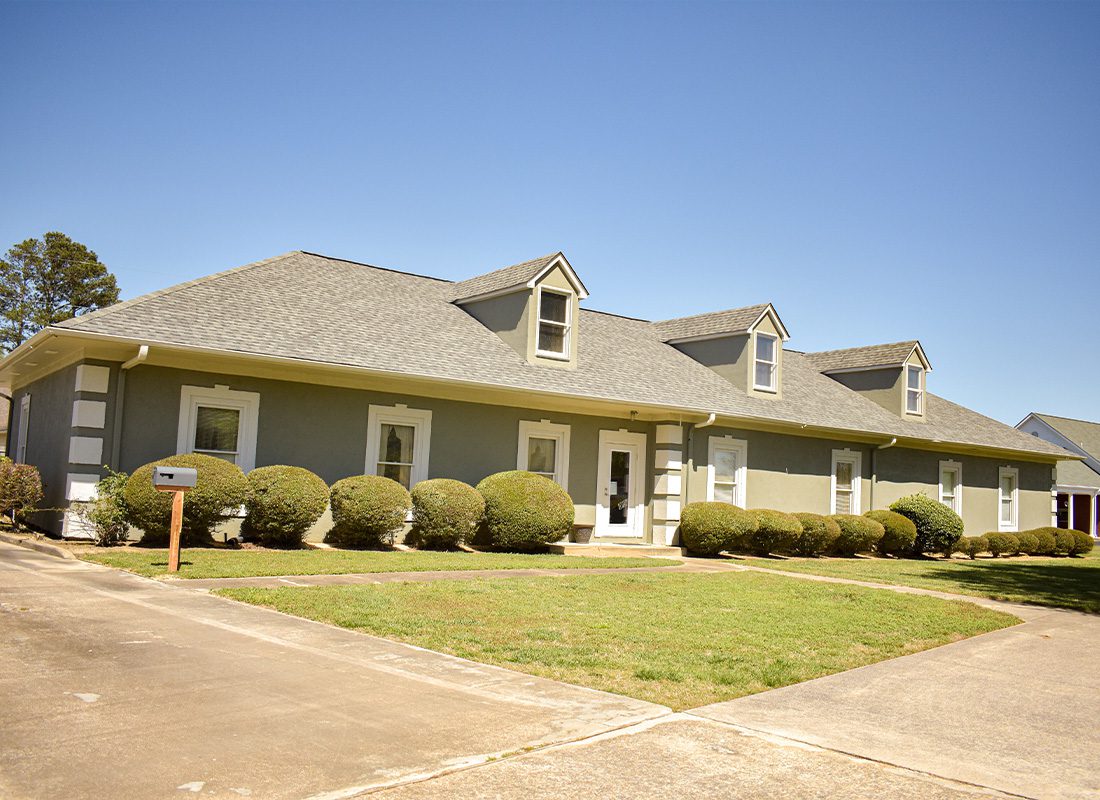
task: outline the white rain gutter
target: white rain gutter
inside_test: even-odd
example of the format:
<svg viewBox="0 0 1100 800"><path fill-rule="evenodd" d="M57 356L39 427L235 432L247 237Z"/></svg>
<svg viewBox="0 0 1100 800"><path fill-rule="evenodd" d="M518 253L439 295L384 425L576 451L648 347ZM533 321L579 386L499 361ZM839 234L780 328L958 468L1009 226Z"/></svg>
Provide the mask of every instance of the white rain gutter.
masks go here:
<svg viewBox="0 0 1100 800"><path fill-rule="evenodd" d="M145 344L140 345L138 353L132 358L125 362L121 366L121 370L128 370L137 365L145 362L148 357L149 351L149 345Z"/></svg>
<svg viewBox="0 0 1100 800"><path fill-rule="evenodd" d="M705 422L699 423L694 426L696 429L706 427L713 425L716 419L716 412L711 412Z"/></svg>

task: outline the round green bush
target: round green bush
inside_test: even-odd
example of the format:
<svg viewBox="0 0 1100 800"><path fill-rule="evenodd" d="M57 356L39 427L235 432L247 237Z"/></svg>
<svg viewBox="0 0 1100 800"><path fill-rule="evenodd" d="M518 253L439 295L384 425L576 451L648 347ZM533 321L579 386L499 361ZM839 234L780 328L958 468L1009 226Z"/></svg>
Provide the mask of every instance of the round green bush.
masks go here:
<svg viewBox="0 0 1100 800"><path fill-rule="evenodd" d="M792 515L802 524L802 531L794 540L792 549L797 555L810 557L819 556L832 550L834 544L840 533L840 529L836 522L828 517L814 513L800 512Z"/></svg>
<svg viewBox="0 0 1100 800"><path fill-rule="evenodd" d="M15 463L5 456L0 456L0 512L8 515L17 531L26 514L31 513L44 495L39 470L31 464Z"/></svg>
<svg viewBox="0 0 1100 800"><path fill-rule="evenodd" d="M885 534L884 525L874 520L863 516L839 514L831 517L840 528L840 534L834 544L834 551L843 555L853 555L857 553L872 551Z"/></svg>
<svg viewBox="0 0 1100 800"><path fill-rule="evenodd" d="M1093 537L1083 531L1074 530L1072 533L1074 537L1074 545L1070 551L1070 555L1078 556L1089 553L1093 548L1095 543Z"/></svg>
<svg viewBox="0 0 1100 800"><path fill-rule="evenodd" d="M485 501L475 488L458 480L446 479L432 479L419 482L413 488L411 493L414 521L410 538L419 547L439 549L453 548L468 541L476 532L485 512Z"/></svg>
<svg viewBox="0 0 1100 800"><path fill-rule="evenodd" d="M1056 543L1053 532L1058 529L1047 527L1035 529L1028 532L1036 538L1036 544L1033 555L1046 556L1053 555L1055 551Z"/></svg>
<svg viewBox="0 0 1100 800"><path fill-rule="evenodd" d="M1075 547L1075 538L1071 531L1064 529L1056 529L1053 534L1055 542L1054 555L1069 555Z"/></svg>
<svg viewBox="0 0 1100 800"><path fill-rule="evenodd" d="M798 537L802 532L802 525L796 517L788 513L767 509L753 509L746 512L756 520L756 529L745 537L747 548L757 555L764 556L793 549Z"/></svg>
<svg viewBox="0 0 1100 800"><path fill-rule="evenodd" d="M961 536L953 546L953 552L958 552L967 556L973 561L979 553L988 552L988 542L984 536Z"/></svg>
<svg viewBox="0 0 1100 800"><path fill-rule="evenodd" d="M247 475L250 493L245 505L247 513L242 528L246 538L253 539L266 546L279 547L299 547L305 535L322 515L329 502L329 487L319 476L304 468L293 466L278 465L256 468Z"/></svg>
<svg viewBox="0 0 1100 800"><path fill-rule="evenodd" d="M524 471L506 471L485 477L476 487L485 500L484 528L490 544L494 547L507 550L533 550L566 538L572 529L575 517L574 505L568 494L555 482L543 476Z"/></svg>
<svg viewBox="0 0 1100 800"><path fill-rule="evenodd" d="M1016 536L1010 533L996 532L991 532L984 535L987 544L987 548L993 557L998 557L1003 554L1013 554L1019 551L1019 541Z"/></svg>
<svg viewBox="0 0 1100 800"><path fill-rule="evenodd" d="M168 543L172 498L171 493L157 491L152 484L153 466L169 466L193 468L197 470L197 485L185 494L181 541L185 547L212 543L212 529L221 521L235 515L248 498L250 484L238 466L225 460L202 454L182 454L159 459L144 465L135 470L126 482L123 495L130 524L144 532L141 542L146 545L163 546Z"/></svg>
<svg viewBox="0 0 1100 800"><path fill-rule="evenodd" d="M746 537L754 531L756 526L755 518L739 507L723 502L694 502L688 504L682 509L680 523L680 543L694 554L712 556L726 550L733 550L741 547Z"/></svg>
<svg viewBox="0 0 1100 800"><path fill-rule="evenodd" d="M347 547L375 547L392 544L398 532L403 528L411 503L409 492L398 482L382 476L359 475L345 478L333 484L330 494L330 501L334 527L325 539Z"/></svg>
<svg viewBox="0 0 1100 800"><path fill-rule="evenodd" d="M885 510L868 511L864 516L881 524L884 528L884 534L876 546L878 552L886 555L903 556L912 554L917 534L916 526L909 518L893 511Z"/></svg>
<svg viewBox="0 0 1100 800"><path fill-rule="evenodd" d="M963 533L964 527L962 519L951 509L926 495L915 494L902 498L890 505L889 509L910 519L916 526L917 534L913 552L918 555L925 553L940 553L950 555L953 545Z"/></svg>
<svg viewBox="0 0 1100 800"><path fill-rule="evenodd" d="M1030 531L1022 531L1016 534L1019 544L1019 552L1029 555L1035 555L1038 547L1038 539L1034 533Z"/></svg>

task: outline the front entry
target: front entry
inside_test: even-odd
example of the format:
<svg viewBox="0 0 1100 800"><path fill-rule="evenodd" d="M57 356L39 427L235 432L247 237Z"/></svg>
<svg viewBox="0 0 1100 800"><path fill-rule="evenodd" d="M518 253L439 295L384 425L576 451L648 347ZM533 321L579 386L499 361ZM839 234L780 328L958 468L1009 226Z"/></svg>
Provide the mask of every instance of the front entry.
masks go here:
<svg viewBox="0 0 1100 800"><path fill-rule="evenodd" d="M645 506L644 486L646 438L645 434L616 431L601 431L599 435L599 458L597 474L596 525L595 534L599 536L640 538L644 536Z"/></svg>

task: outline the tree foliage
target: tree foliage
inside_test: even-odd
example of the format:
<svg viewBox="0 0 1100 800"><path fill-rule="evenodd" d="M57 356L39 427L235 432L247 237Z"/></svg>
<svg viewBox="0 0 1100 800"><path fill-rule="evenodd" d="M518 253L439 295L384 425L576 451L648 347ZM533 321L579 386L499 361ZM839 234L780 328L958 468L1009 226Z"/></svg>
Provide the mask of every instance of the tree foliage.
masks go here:
<svg viewBox="0 0 1100 800"><path fill-rule="evenodd" d="M50 231L40 239L31 238L12 246L0 261L0 350L10 351L42 328L117 302L119 291L115 277L90 249L60 232Z"/></svg>

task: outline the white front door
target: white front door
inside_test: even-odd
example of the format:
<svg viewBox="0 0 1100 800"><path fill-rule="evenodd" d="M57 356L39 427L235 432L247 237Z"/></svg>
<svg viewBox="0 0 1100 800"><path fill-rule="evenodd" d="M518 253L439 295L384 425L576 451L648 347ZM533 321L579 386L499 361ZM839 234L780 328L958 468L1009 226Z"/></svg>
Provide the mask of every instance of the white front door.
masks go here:
<svg viewBox="0 0 1100 800"><path fill-rule="evenodd" d="M595 534L599 536L633 537L640 538L644 535L645 505L644 487L646 438L645 434L616 431L601 431L599 437L599 458L597 474L596 525Z"/></svg>

